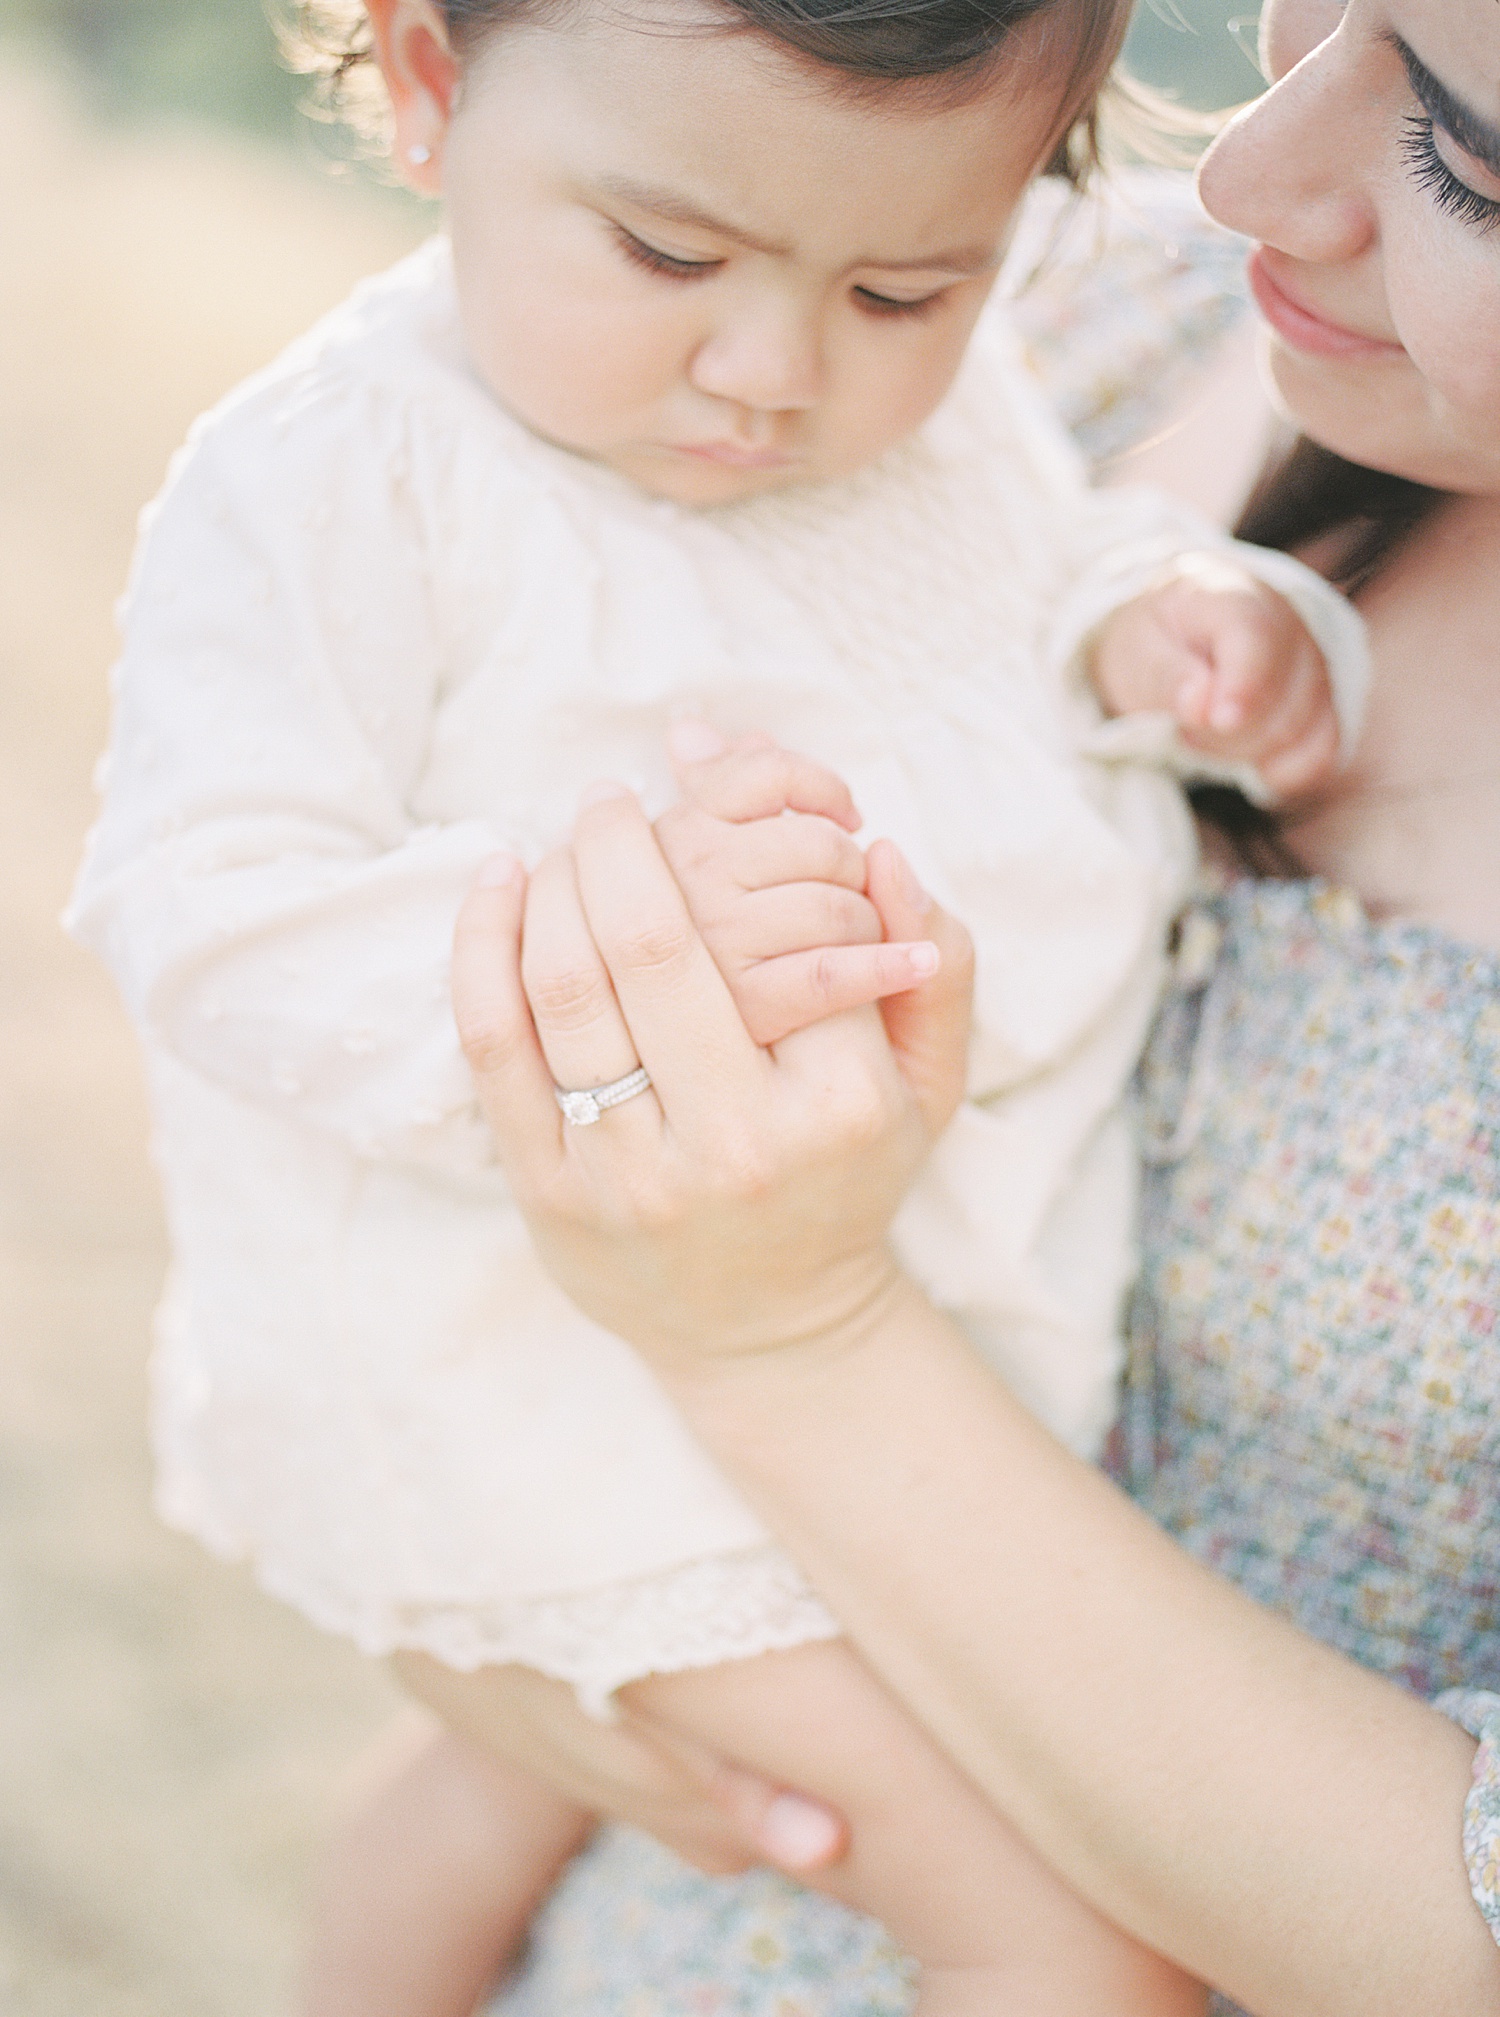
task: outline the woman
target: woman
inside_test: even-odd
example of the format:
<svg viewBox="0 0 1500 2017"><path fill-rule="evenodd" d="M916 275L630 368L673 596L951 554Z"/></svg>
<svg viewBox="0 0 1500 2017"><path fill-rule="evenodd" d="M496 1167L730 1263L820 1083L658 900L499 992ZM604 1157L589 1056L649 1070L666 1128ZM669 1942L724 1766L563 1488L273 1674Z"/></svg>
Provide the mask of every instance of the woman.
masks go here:
<svg viewBox="0 0 1500 2017"><path fill-rule="evenodd" d="M882 1235L953 1093L963 1030L961 959L888 1021L891 1049L868 1019L821 1026L768 1059L734 1023L632 799L603 799L581 817L576 850L582 903L529 921L558 963L597 962L592 1013L535 1034L516 981L517 891L479 892L460 935L459 1007L502 1151L557 1275L588 1310L646 1351L702 1438L801 1559L873 1667L1016 1826L1093 1904L1261 2017L1500 2011L1500 1743L1500 1698L1470 1693L1435 1715L1422 1695L1500 1685L1493 1512L1500 1486L1493 1337L1500 1289L1500 345L1500 8L1485 0L1271 0L1264 33L1274 89L1226 133L1203 170L1204 197L1223 221L1263 241L1251 267L1282 400L1313 441L1407 481L1373 540L1361 494L1304 514L1334 569L1363 579L1379 674L1364 748L1334 795L1279 835L1307 880L1237 890L1214 912L1218 949L1194 931L1146 1080L1155 1154L1125 1470L1139 1505L1052 1446L892 1267ZM637 1775L640 1816L671 1807L671 1783L611 1732L597 1748L520 1701L509 1740L568 1775ZM550 1086L616 1077L622 1052L647 1064L657 1087L560 1155ZM731 1778L726 1798L777 1820L798 1812ZM725 1838L680 1806L664 1824L720 1853Z"/></svg>

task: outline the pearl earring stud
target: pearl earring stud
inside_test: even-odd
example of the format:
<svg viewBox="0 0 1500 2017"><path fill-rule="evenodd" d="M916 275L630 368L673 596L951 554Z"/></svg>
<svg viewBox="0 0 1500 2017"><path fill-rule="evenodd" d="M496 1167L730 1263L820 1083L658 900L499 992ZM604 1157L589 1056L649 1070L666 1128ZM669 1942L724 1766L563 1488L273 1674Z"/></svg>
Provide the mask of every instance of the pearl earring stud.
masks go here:
<svg viewBox="0 0 1500 2017"><path fill-rule="evenodd" d="M432 151L428 146L419 143L408 147L407 152L407 159L411 165L419 167L429 164L433 158Z"/></svg>

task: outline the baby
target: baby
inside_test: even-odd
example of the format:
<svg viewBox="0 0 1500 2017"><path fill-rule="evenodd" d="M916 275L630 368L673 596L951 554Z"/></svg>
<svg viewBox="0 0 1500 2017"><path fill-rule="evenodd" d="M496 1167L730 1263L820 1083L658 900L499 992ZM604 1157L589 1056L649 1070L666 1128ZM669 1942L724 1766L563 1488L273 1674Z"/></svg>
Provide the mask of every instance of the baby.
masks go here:
<svg viewBox="0 0 1500 2017"><path fill-rule="evenodd" d="M165 1516L255 1566L267 1588L375 1655L399 1652L462 1729L485 1668L516 1662L570 1682L597 1711L627 1684L669 1725L847 1812L853 1846L827 1887L882 1918L920 1964L924 2012L1197 2012L1203 1992L1096 1918L1052 1878L863 1670L815 1594L699 1451L638 1361L554 1290L505 1191L453 1030L446 966L455 911L486 856L554 848L591 779L622 776L667 806L666 732L686 715L729 737L767 730L848 778L863 812L975 933L979 976L969 1098L900 1221L903 1259L1060 1436L1094 1453L1113 1410L1119 1300L1129 1277L1133 1155L1121 1108L1194 850L1173 768L1218 760L1284 793L1325 775L1359 710L1364 662L1357 621L1295 562L1238 548L1160 497L1094 494L986 301L1026 186L1087 118L1126 23L1124 0L369 0L369 28L410 179L446 199L450 233L370 285L197 427L148 520L129 598L107 801L78 889L74 928L111 963L145 1043L175 1256L155 1357L155 1427ZM439 1887L397 1852L364 1865L360 1939L325 1939L310 2010L415 2017L469 2011L590 1819L519 1776L475 1771L505 1854L453 1857ZM764 990L768 959L881 937L847 819L819 794L755 837L758 900L733 906L736 967L765 1042L792 1025ZM732 821L686 878L697 902L735 867ZM869 994L920 978L930 949L890 946Z"/></svg>

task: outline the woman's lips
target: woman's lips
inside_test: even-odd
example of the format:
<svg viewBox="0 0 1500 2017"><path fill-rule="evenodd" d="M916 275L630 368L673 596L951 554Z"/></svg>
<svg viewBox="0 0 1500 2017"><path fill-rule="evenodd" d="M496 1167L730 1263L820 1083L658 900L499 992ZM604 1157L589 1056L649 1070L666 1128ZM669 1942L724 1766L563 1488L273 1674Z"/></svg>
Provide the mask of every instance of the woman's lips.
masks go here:
<svg viewBox="0 0 1500 2017"><path fill-rule="evenodd" d="M1326 319L1294 298L1272 274L1264 248L1257 248L1250 257L1247 270L1251 291L1263 317L1291 347L1310 354L1342 358L1388 358L1405 355L1401 345L1370 337Z"/></svg>

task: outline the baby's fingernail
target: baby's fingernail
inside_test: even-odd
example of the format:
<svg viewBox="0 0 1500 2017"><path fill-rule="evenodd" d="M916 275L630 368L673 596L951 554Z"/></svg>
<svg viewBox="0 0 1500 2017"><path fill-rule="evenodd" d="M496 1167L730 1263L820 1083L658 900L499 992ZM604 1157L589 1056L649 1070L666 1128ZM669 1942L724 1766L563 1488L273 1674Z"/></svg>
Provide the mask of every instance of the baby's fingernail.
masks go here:
<svg viewBox="0 0 1500 2017"><path fill-rule="evenodd" d="M686 764L706 761L724 754L728 746L724 738L706 722L696 718L685 718L672 724L668 734L668 746L671 754L676 761Z"/></svg>
<svg viewBox="0 0 1500 2017"><path fill-rule="evenodd" d="M827 1810L794 1794L784 1793L771 1802L763 1815L759 1831L760 1842L770 1860L785 1868L795 1870L817 1868L837 1852L842 1842L842 1831L838 1822Z"/></svg>
<svg viewBox="0 0 1500 2017"><path fill-rule="evenodd" d="M923 942L907 948L907 959L910 969L917 977L925 979L936 973L941 963L940 951L932 942Z"/></svg>
<svg viewBox="0 0 1500 2017"><path fill-rule="evenodd" d="M630 787L619 780L603 779L591 783L582 790L579 801L580 809L585 809L604 802L632 796Z"/></svg>
<svg viewBox="0 0 1500 2017"><path fill-rule="evenodd" d="M482 887L495 888L511 886L519 881L522 871L521 863L515 856L507 853L496 853L487 858L481 866L477 878L477 884Z"/></svg>

